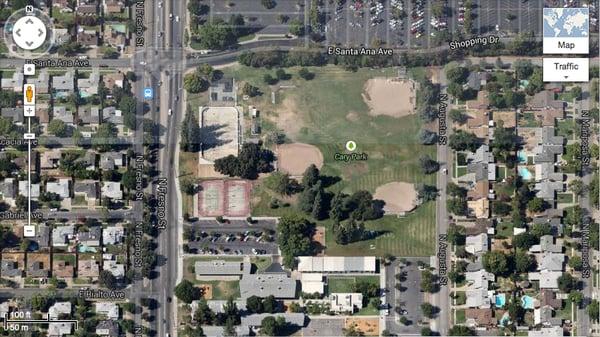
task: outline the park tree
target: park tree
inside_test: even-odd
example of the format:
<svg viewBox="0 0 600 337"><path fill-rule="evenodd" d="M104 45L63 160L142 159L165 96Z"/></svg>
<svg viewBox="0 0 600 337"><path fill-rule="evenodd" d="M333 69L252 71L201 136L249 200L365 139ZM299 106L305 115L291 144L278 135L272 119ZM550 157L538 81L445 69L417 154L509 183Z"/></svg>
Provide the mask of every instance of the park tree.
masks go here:
<svg viewBox="0 0 600 337"><path fill-rule="evenodd" d="M242 89L242 93L250 97L254 97L259 95L261 93L260 92L259 88L254 86L247 82L243 85Z"/></svg>
<svg viewBox="0 0 600 337"><path fill-rule="evenodd" d="M425 270L421 272L421 280L420 287L422 291L430 293L437 291L438 287L437 283L438 277L432 273L428 270Z"/></svg>
<svg viewBox="0 0 600 337"><path fill-rule="evenodd" d="M436 186L423 184L417 184L415 187L419 201L422 203L435 200L439 194Z"/></svg>
<svg viewBox="0 0 600 337"><path fill-rule="evenodd" d="M421 129L418 134L417 137L420 144L425 145L431 145L435 144L438 140L438 136L436 132L430 131L426 129Z"/></svg>
<svg viewBox="0 0 600 337"><path fill-rule="evenodd" d="M207 90L209 86L209 82L199 74L196 72L195 72L184 75L184 87L188 93L199 93Z"/></svg>
<svg viewBox="0 0 600 337"><path fill-rule="evenodd" d="M302 185L305 189L313 187L320 179L320 172L316 165L312 164L305 170L305 171L302 178Z"/></svg>
<svg viewBox="0 0 600 337"><path fill-rule="evenodd" d="M184 119L181 125L180 142L180 147L182 151L189 152L196 152L201 150L202 138L202 134L196 115L192 110L188 105Z"/></svg>
<svg viewBox="0 0 600 337"><path fill-rule="evenodd" d="M311 80L314 78L315 74L309 71L307 68L303 67L298 71L298 75L305 80Z"/></svg>
<svg viewBox="0 0 600 337"><path fill-rule="evenodd" d="M294 267L294 257L296 256L311 255L312 249L312 244L311 240L314 229L314 225L305 219L295 215L293 216L283 216L280 220L277 226L278 237L278 241L283 258L283 264L289 268Z"/></svg>
<svg viewBox="0 0 600 337"><path fill-rule="evenodd" d="M201 296L201 290L193 285L190 281L183 279L175 288L175 294L177 298L185 303L190 303L195 300L198 300Z"/></svg>
<svg viewBox="0 0 600 337"><path fill-rule="evenodd" d="M222 50L236 42L236 37L231 26L222 21L217 19L218 20L213 20L213 23L206 23L200 26L196 38L199 44L200 48L211 50Z"/></svg>
<svg viewBox="0 0 600 337"><path fill-rule="evenodd" d="M458 124L462 125L466 123L468 119L468 116L462 111L458 109L453 109L449 111L449 116L452 121Z"/></svg>
<svg viewBox="0 0 600 337"><path fill-rule="evenodd" d="M423 173L427 174L431 174L437 172L439 169L439 163L431 158L429 155L422 155L419 159L420 166Z"/></svg>
<svg viewBox="0 0 600 337"><path fill-rule="evenodd" d="M529 232L524 232L513 237L513 245L518 248L525 250L527 250L532 246L538 242L538 241L534 235L533 235Z"/></svg>

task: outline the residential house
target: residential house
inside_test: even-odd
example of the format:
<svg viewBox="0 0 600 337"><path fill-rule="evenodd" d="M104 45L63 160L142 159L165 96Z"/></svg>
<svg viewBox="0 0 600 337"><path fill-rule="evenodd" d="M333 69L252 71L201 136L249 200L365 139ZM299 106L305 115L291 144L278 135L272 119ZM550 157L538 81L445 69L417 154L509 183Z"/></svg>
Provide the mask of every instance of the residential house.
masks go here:
<svg viewBox="0 0 600 337"><path fill-rule="evenodd" d="M122 12L124 8L126 8L125 4L123 1L119 0L104 0L103 6L105 15L110 14L118 14Z"/></svg>
<svg viewBox="0 0 600 337"><path fill-rule="evenodd" d="M98 127L100 123L100 108L96 106L80 106L78 109L78 121L83 125L94 127Z"/></svg>
<svg viewBox="0 0 600 337"><path fill-rule="evenodd" d="M65 279L69 279L74 277L75 270L75 266L71 262L66 259L57 259L55 254L55 258L53 260L52 272L54 277ZM76 256L70 255L74 258Z"/></svg>
<svg viewBox="0 0 600 337"><path fill-rule="evenodd" d="M96 302L95 305L95 311L97 315L100 315L105 317L110 320L118 320L120 315L119 314L119 308L117 304L113 302Z"/></svg>
<svg viewBox="0 0 600 337"><path fill-rule="evenodd" d="M121 263L119 263L115 260L104 260L103 263L103 270L106 270L110 272L115 278L120 279L124 277L125 275L125 265Z"/></svg>
<svg viewBox="0 0 600 337"><path fill-rule="evenodd" d="M50 239L51 231L50 227L44 224L38 224L35 232L35 236L34 237L29 239L37 243L37 248L38 250L42 250L46 249L50 247Z"/></svg>
<svg viewBox="0 0 600 337"><path fill-rule="evenodd" d="M120 167L124 166L124 154L120 152L105 152L100 155L100 161L99 165L102 170L113 170Z"/></svg>
<svg viewBox="0 0 600 337"><path fill-rule="evenodd" d="M33 278L45 278L49 277L50 271L50 256L45 253L27 253L27 276Z"/></svg>
<svg viewBox="0 0 600 337"><path fill-rule="evenodd" d="M48 94L50 86L50 77L46 68L36 70L37 77L27 77L26 83L35 85L36 94Z"/></svg>
<svg viewBox="0 0 600 337"><path fill-rule="evenodd" d="M544 90L535 94L528 104L529 108L533 110L556 109L564 109L564 105L565 105L564 101L558 100L555 99L555 93L549 90Z"/></svg>
<svg viewBox="0 0 600 337"><path fill-rule="evenodd" d="M94 68L94 69L87 78L81 78L77 79L77 86L81 95L84 96L89 96L93 95L98 94L98 90L100 78L99 68Z"/></svg>
<svg viewBox="0 0 600 337"><path fill-rule="evenodd" d="M19 195L26 197L30 196L29 195L29 191L31 190L31 197L33 200L37 200L39 198L40 194L40 188L41 188L39 183L31 184L30 185L28 181L22 180L24 181L19 181L18 187L19 191Z"/></svg>
<svg viewBox="0 0 600 337"><path fill-rule="evenodd" d="M101 189L101 193L102 197L107 197L114 200L119 200L123 199L123 192L121 188L121 183L119 182L114 182L106 181L102 183L103 185Z"/></svg>
<svg viewBox="0 0 600 337"><path fill-rule="evenodd" d="M78 231L77 237L79 244L86 246L95 247L100 246L100 241L102 230L101 226L93 226L89 227L84 228L86 229Z"/></svg>
<svg viewBox="0 0 600 337"><path fill-rule="evenodd" d="M59 165L61 157L61 151L58 149L52 149L54 150L49 150L42 152L40 159L40 169L43 170L48 170L57 168Z"/></svg>
<svg viewBox="0 0 600 337"><path fill-rule="evenodd" d="M84 29L81 27L78 28L77 37L77 42L84 46L93 47L98 45L99 40L97 31L92 29Z"/></svg>
<svg viewBox="0 0 600 337"><path fill-rule="evenodd" d="M98 278L99 274L100 269L99 262L93 259L88 259L90 260L79 260L78 265L78 277Z"/></svg>
<svg viewBox="0 0 600 337"><path fill-rule="evenodd" d="M71 302L66 301L64 302L57 302L52 305L48 310L48 315L50 320L56 320L63 319L71 315L72 307Z"/></svg>
<svg viewBox="0 0 600 337"><path fill-rule="evenodd" d="M490 76L490 74L482 71L478 72L472 71L469 75L466 82L463 86L464 90L469 88L477 91L481 90L482 87L485 87Z"/></svg>
<svg viewBox="0 0 600 337"><path fill-rule="evenodd" d="M2 253L2 258L0 272L0 276L4 278L19 278L23 276L25 265L25 255L22 253Z"/></svg>
<svg viewBox="0 0 600 337"><path fill-rule="evenodd" d="M486 233L482 233L474 236L466 236L465 250L471 254L476 255L484 253L489 250L489 246L488 237Z"/></svg>
<svg viewBox="0 0 600 337"><path fill-rule="evenodd" d="M16 207L17 187L16 180L13 178L6 178L0 182L0 196L2 197L2 201L12 207Z"/></svg>
<svg viewBox="0 0 600 337"><path fill-rule="evenodd" d="M46 185L46 191L49 193L54 193L60 196L61 197L59 198L66 199L70 197L70 191L71 179L69 178L61 178L56 181L48 182Z"/></svg>
<svg viewBox="0 0 600 337"><path fill-rule="evenodd" d="M120 332L119 328L119 324L114 320L102 320L104 321L100 321L96 327L95 334L101 336L107 336L111 337L115 336L119 336Z"/></svg>
<svg viewBox="0 0 600 337"><path fill-rule="evenodd" d="M558 317L554 317L554 309L550 306L542 306L542 307L534 309L534 325L553 326L562 326L562 320Z"/></svg>
<svg viewBox="0 0 600 337"><path fill-rule="evenodd" d="M99 197L98 188L98 183L93 180L84 180L82 181L76 181L74 185L74 194L75 198L80 197L84 198L88 205L88 207L94 207L96 202Z"/></svg>
<svg viewBox="0 0 600 337"><path fill-rule="evenodd" d="M111 46L115 48L119 51L123 51L127 43L127 25L120 23L107 23L104 30L103 37L103 42L107 45Z"/></svg>
<svg viewBox="0 0 600 337"><path fill-rule="evenodd" d="M64 225L55 227L52 231L52 247L64 247L68 246L69 242L74 238L75 229L75 225Z"/></svg>
<svg viewBox="0 0 600 337"><path fill-rule="evenodd" d="M65 124L69 125L74 126L75 119L74 118L73 112L69 110L64 106L54 106L53 108L52 117L53 121L55 119L63 121Z"/></svg>
<svg viewBox="0 0 600 337"><path fill-rule="evenodd" d="M114 107L107 107L102 110L102 122L106 122L111 123L117 126L122 125L123 125L123 116L122 111L117 109Z"/></svg>
<svg viewBox="0 0 600 337"><path fill-rule="evenodd" d="M125 231L124 227L120 226L110 226L102 229L102 240L104 245L114 245L121 244L124 240L125 235Z"/></svg>
<svg viewBox="0 0 600 337"><path fill-rule="evenodd" d="M17 125L23 125L24 119L23 107L9 107L7 108L1 108L0 111L0 115L4 118L11 120L11 122Z"/></svg>
<svg viewBox="0 0 600 337"><path fill-rule="evenodd" d="M52 89L55 91L60 92L73 93L75 89L75 74L73 69L68 69L65 74L61 75L56 75L52 77Z"/></svg>
<svg viewBox="0 0 600 337"><path fill-rule="evenodd" d="M496 326L497 320L494 316L494 311L490 308L466 308L465 311L466 325L472 327L492 327Z"/></svg>
<svg viewBox="0 0 600 337"><path fill-rule="evenodd" d="M73 330L73 323L63 323L65 322L55 323L53 322L48 324L48 336L51 337L62 337L67 335L71 335Z"/></svg>
<svg viewBox="0 0 600 337"><path fill-rule="evenodd" d="M121 88L123 88L124 81L124 77L123 73L119 72L113 72L115 73L105 74L102 75L102 79L106 88L112 91L115 86Z"/></svg>
<svg viewBox="0 0 600 337"><path fill-rule="evenodd" d="M98 12L99 4L99 0L77 0L77 4L76 9L77 13L81 15L96 15Z"/></svg>
<svg viewBox="0 0 600 337"><path fill-rule="evenodd" d="M530 247L529 252L532 253L541 253L545 252L556 253L562 253L562 244L554 244L554 237L551 235L545 235L540 238L540 244L534 245Z"/></svg>
<svg viewBox="0 0 600 337"><path fill-rule="evenodd" d="M22 92L24 84L24 75L22 71L15 71L12 75L11 77L3 77L1 80L1 88L2 90L18 92Z"/></svg>

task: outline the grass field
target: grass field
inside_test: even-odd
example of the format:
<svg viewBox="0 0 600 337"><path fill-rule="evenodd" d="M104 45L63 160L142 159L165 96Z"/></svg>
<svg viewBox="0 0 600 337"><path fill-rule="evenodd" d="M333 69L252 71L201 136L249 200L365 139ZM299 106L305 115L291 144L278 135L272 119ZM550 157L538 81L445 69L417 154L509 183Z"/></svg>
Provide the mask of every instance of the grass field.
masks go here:
<svg viewBox="0 0 600 337"><path fill-rule="evenodd" d="M353 292L353 284L362 281L379 285L379 276L366 276L344 277L337 277L327 277L327 294L336 293L348 293Z"/></svg>
<svg viewBox="0 0 600 337"><path fill-rule="evenodd" d="M361 69L356 72L349 72L335 66L308 69L316 75L312 81L304 81L297 74L298 68L285 69L293 77L274 86L267 86L262 79L266 73L274 76L274 70L236 66L223 70L226 76L232 76L242 81L246 81L259 88L263 95L250 99L242 104L257 106L267 124L278 126L291 141L312 144L320 149L324 158L323 174L341 177L341 181L328 188L333 192L340 190L350 193L360 190L367 190L373 193L378 186L395 181L435 184L434 175L426 176L421 173L419 165L419 156L426 153L435 158L435 147L427 147L419 144L416 137L421 127L421 121L416 115L394 118L387 116L372 116L368 114L368 107L362 97L364 86L367 80L376 77L394 77L397 69ZM327 254L335 255L383 254L387 252L398 255L417 256L429 255L434 252L433 237L435 233L435 210L433 204L426 204L404 218L388 217L367 223L367 228L388 232L379 238L339 247L327 235ZM265 188L257 187L253 194L253 215L268 215L279 216L297 212L293 206L274 210L267 206L273 195ZM357 144L356 152L368 154L368 160L352 162L334 161L334 153L345 153L345 143L353 139ZM410 72L419 77L426 76L423 68ZM271 92L276 92L274 105L271 101ZM323 225L330 227L326 220ZM279 90L279 85L286 87Z"/></svg>
<svg viewBox="0 0 600 337"><path fill-rule="evenodd" d="M198 283L204 284L208 284L212 285L212 300L226 300L230 297L236 299L240 297L239 281L226 281L217 280L213 281L202 281Z"/></svg>

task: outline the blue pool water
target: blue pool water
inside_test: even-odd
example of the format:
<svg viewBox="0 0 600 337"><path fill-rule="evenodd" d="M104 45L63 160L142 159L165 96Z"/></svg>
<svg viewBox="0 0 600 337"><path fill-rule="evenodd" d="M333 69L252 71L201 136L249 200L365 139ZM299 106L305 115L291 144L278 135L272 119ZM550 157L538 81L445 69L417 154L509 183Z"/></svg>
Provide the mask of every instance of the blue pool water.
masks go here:
<svg viewBox="0 0 600 337"><path fill-rule="evenodd" d="M495 296L495 305L497 308L501 308L504 307L506 301L506 297L505 294L500 294Z"/></svg>
<svg viewBox="0 0 600 337"><path fill-rule="evenodd" d="M82 98L87 98L91 96L92 95L84 91L79 91L79 96Z"/></svg>
<svg viewBox="0 0 600 337"><path fill-rule="evenodd" d="M531 180L533 177L532 173L525 167L519 167L518 170L520 176L525 180Z"/></svg>
<svg viewBox="0 0 600 337"><path fill-rule="evenodd" d="M534 309L534 298L531 297L527 295L524 295L521 299L521 304L523 308L528 309Z"/></svg>
<svg viewBox="0 0 600 337"><path fill-rule="evenodd" d="M58 91L60 92L55 92L53 95L55 99L60 98L67 98L69 96L68 92Z"/></svg>
<svg viewBox="0 0 600 337"><path fill-rule="evenodd" d="M507 325L507 324L510 320L510 317L508 312L509 311L505 312L499 322L499 325L503 327Z"/></svg>
<svg viewBox="0 0 600 337"><path fill-rule="evenodd" d="M85 245L81 245L79 246L78 247L78 251L81 253L93 253L97 252L96 248L87 246Z"/></svg>
<svg viewBox="0 0 600 337"><path fill-rule="evenodd" d="M517 155L519 164L520 163L527 163L527 156L525 152L523 151L518 151Z"/></svg>

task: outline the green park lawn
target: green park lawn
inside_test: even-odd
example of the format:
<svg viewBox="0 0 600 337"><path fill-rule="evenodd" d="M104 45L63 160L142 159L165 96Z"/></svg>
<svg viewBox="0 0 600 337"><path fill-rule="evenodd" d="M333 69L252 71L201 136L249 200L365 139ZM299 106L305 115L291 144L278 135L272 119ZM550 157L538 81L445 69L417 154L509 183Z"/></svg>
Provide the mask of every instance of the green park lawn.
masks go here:
<svg viewBox="0 0 600 337"><path fill-rule="evenodd" d="M335 276L331 277L327 277L327 294L336 293L348 293L353 292L353 285L358 282L362 281L379 285L379 277L377 276Z"/></svg>
<svg viewBox="0 0 600 337"><path fill-rule="evenodd" d="M242 66L235 66L223 70L225 75L239 79L239 86L244 80L257 87L264 94L241 103L258 107L264 120L270 129L274 128L283 109L289 109L290 104L295 107L295 120L299 127L285 134L291 141L311 144L319 148L324 158L324 165L321 171L323 175L340 177L341 181L327 188L330 192L342 191L349 194L363 189L374 193L378 186L394 181L435 184L435 175L425 176L419 168L419 156L426 153L435 158L435 148L419 145L417 138L422 123L416 115L395 118L387 116L370 116L362 95L366 80L376 77L396 76L396 69L360 69L355 72L346 71L337 66L307 67L315 76L314 80L306 81L297 76L298 68L286 68L285 71L293 77L274 86L267 86L263 80L265 74L275 75L275 69L259 69ZM344 246L336 245L331 236L327 235L327 253L339 255L382 254L387 252L398 255L418 256L431 255L434 251L435 221L435 206L431 203L422 206L407 216L399 218L390 216L366 223L366 228L386 232L377 238ZM267 206L274 194L263 186L258 185L253 192L253 216L265 215L278 216L297 213L293 199L287 200L292 206L273 210ZM368 154L368 161L347 162L334 161L334 153L345 152L344 145L349 139L358 143L356 152ZM274 105L271 101L271 91L276 91ZM332 224L325 221L319 224L329 228ZM411 73L422 75L420 70ZM286 88L278 89L280 85Z"/></svg>

